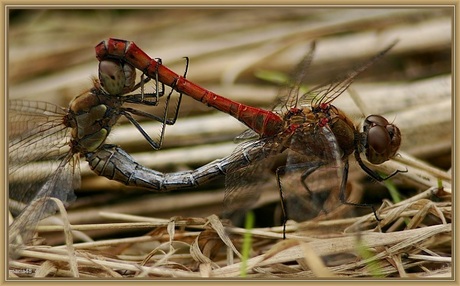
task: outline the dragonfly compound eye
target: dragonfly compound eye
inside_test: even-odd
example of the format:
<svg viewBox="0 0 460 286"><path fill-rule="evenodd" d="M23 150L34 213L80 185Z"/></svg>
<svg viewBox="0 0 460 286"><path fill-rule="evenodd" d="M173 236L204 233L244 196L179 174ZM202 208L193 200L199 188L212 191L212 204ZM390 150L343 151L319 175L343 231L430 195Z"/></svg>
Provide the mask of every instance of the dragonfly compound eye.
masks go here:
<svg viewBox="0 0 460 286"><path fill-rule="evenodd" d="M401 136L399 128L387 121L384 117L377 115L371 115L366 118L364 125L364 130L367 134L367 143L365 147L366 151L366 156L369 161L374 164L379 164L385 162L395 155L401 144Z"/></svg>
<svg viewBox="0 0 460 286"><path fill-rule="evenodd" d="M101 84L105 91L111 95L119 95L124 93L129 90L134 86L135 82L135 69L128 64L123 64L118 61L104 60L99 63L99 80Z"/></svg>

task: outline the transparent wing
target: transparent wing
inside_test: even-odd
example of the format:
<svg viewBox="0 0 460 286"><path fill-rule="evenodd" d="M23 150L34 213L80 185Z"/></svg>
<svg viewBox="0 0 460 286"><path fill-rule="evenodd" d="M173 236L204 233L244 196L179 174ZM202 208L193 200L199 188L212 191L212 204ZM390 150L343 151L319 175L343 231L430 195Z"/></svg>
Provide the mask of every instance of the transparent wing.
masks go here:
<svg viewBox="0 0 460 286"><path fill-rule="evenodd" d="M66 114L63 109L55 105L49 103L36 101L14 100L10 100L8 112L8 132L10 167L10 172L14 172L25 163L46 159L55 159L67 153L68 149L66 150L69 141L70 129L63 125L63 119Z"/></svg>
<svg viewBox="0 0 460 286"><path fill-rule="evenodd" d="M70 129L63 126L63 119L65 112L59 107L49 103L34 101L12 100L9 103L8 117L9 139L8 157L9 161L8 167L9 175L9 195L11 199L27 204L34 198L38 191L53 173L56 169L59 163L69 152Z"/></svg>
<svg viewBox="0 0 460 286"><path fill-rule="evenodd" d="M286 211L289 218L300 221L307 220L315 217L322 211L328 211L325 207L325 203L329 198L331 191L340 187L340 182L342 175L341 171L343 164L341 159L342 153L338 145L335 136L327 125L323 127L309 128L295 134L291 139L291 149L289 149L287 156L286 164L280 178L282 187L283 196L285 200ZM305 148L299 149L301 145Z"/></svg>
<svg viewBox="0 0 460 286"><path fill-rule="evenodd" d="M10 230L10 239L19 234L23 235L25 239L29 239L33 230L40 219L55 213L56 209L55 204L47 201L48 197L55 197L66 203L70 203L76 199L73 190L80 187L79 154L72 154L69 146L70 134L70 129L63 125L63 121L66 114L64 109L49 103L36 101L10 100L8 113L9 141L8 169L9 197L12 214L17 216Z"/></svg>
<svg viewBox="0 0 460 286"><path fill-rule="evenodd" d="M307 191L301 182L310 178L311 173L328 164L336 166L334 170L338 170L337 164L341 164L341 153L334 136L328 126L315 128L305 125L305 129L299 128L292 136L285 138L276 136L266 139L262 148L258 147L251 150L245 150L247 158L251 158L252 162L243 166L235 164L228 171L226 178L226 190L224 200L225 215L230 216L234 214L242 214L256 203L268 187L273 191L279 191L276 173L280 174L281 191L291 200L305 195ZM237 148L232 156L236 158L241 158L242 148ZM335 186L339 184L338 172L333 177ZM322 209L322 205L318 205L316 212ZM303 210L306 214L312 208L307 208ZM258 157L250 152L259 153Z"/></svg>
<svg viewBox="0 0 460 286"><path fill-rule="evenodd" d="M253 207L259 199L265 188L274 186L274 176L272 168L281 155L281 150L270 140L261 139L258 144L251 144L254 142L246 142L238 146L229 158L229 160L242 160L239 158L246 158L243 164L233 164L228 170L225 178L226 188L224 199L224 217L234 217L242 214ZM249 149L245 146L253 146Z"/></svg>
<svg viewBox="0 0 460 286"><path fill-rule="evenodd" d="M322 84L310 90L302 96L299 100L300 106L316 106L322 103L330 103L333 101L345 91L354 80L357 76L363 72L371 66L392 48L398 41L394 41L394 42L368 60L358 65L346 73L337 77L331 82L325 83L327 84Z"/></svg>
<svg viewBox="0 0 460 286"><path fill-rule="evenodd" d="M22 238L23 242L27 242L31 239L36 226L40 220L48 216L55 214L57 210L56 204L48 199L52 197L56 198L67 204L71 203L75 200L74 189L80 188L80 180L79 159L78 155L73 155L69 154L59 165L41 186L34 197L14 220L9 231L9 235L10 243L14 243L14 240L19 234Z"/></svg>
<svg viewBox="0 0 460 286"><path fill-rule="evenodd" d="M289 82L285 84L283 88L279 92L272 110L289 110L289 108L298 106L299 93L303 86L306 82L309 74L309 68L313 59L316 47L316 43L312 42L307 53L301 61L297 65L292 71L289 76L290 80Z"/></svg>
<svg viewBox="0 0 460 286"><path fill-rule="evenodd" d="M251 129L248 129L244 131L239 135L235 137L234 142L238 143L241 142L249 140L255 140L259 138L260 136L260 135Z"/></svg>

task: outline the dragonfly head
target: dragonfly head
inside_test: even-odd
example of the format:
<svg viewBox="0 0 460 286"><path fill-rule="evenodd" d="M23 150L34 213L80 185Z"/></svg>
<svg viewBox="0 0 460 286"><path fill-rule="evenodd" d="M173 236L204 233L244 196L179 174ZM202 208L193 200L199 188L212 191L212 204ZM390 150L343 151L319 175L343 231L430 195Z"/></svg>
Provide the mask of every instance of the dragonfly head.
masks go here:
<svg viewBox="0 0 460 286"><path fill-rule="evenodd" d="M125 93L132 90L135 84L135 80L136 74L135 68L128 64L120 61L112 60L104 60L99 62L99 80L102 87L108 94L113 95L121 95Z"/></svg>
<svg viewBox="0 0 460 286"><path fill-rule="evenodd" d="M393 124L388 122L385 118L379 115L370 115L364 120L363 130L366 138L365 142L365 154L367 159L373 164L381 164L396 155L401 143L401 134L399 128Z"/></svg>

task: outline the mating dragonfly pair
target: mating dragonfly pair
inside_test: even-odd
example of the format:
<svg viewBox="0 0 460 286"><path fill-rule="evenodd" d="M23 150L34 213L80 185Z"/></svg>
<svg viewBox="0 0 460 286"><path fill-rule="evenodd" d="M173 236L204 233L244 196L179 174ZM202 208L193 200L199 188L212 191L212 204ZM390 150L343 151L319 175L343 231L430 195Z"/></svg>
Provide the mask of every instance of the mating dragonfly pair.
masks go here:
<svg viewBox="0 0 460 286"><path fill-rule="evenodd" d="M99 79L94 81L93 86L89 91L74 98L67 109L48 103L35 101L9 100L9 187L10 209L16 217L10 228L10 244L20 234L27 242L39 220L56 212L57 208L50 198L56 198L68 204L75 200L74 190L80 185L79 158L84 155L94 173L131 186L143 187L153 191L169 191L201 185L217 177L225 175L227 188L224 199L225 210L231 212L248 208L259 198L259 193L248 188L248 182L257 178L263 168L272 167L276 158L281 154L287 155L284 164L275 168L285 226L288 217L282 179L287 174L300 172L300 181L308 194L313 195L307 183L309 176L322 167L332 166L338 173L341 203L371 208L377 220L378 216L373 206L347 201L345 193L349 166L348 158L352 153L363 170L375 180L382 181L401 171L397 170L387 177L382 177L363 163L361 152L371 164L380 164L395 156L401 142L401 135L398 128L380 115L371 115L366 118L361 132L342 111L331 103L344 92L357 76L372 65L393 47L393 43L365 62L357 66L345 75L302 94L300 88L306 79L315 48L313 43L308 53L296 69L288 91L272 111L245 105L218 95L193 83L169 69L158 60L152 59L132 42L116 39L109 39L96 45L96 56L99 61ZM141 166L119 147L105 143L108 134L122 115L136 126L154 149L160 149L164 135L165 126L175 123L183 94L233 116L250 128L242 136L246 141L239 145L231 155L207 164L195 170L172 173L163 173ZM155 141L144 131L132 115L143 116L163 123L159 140ZM161 96L167 96L163 116L158 116L126 106L126 103L151 106L157 105ZM33 181L27 181L31 173L37 172L32 163L44 160L55 164L46 171L36 175ZM180 94L172 116L168 117L172 94L175 90ZM143 85L152 80L156 92L145 94ZM136 68L142 72L140 83L135 83ZM171 92L165 94L165 85L171 87Z"/></svg>

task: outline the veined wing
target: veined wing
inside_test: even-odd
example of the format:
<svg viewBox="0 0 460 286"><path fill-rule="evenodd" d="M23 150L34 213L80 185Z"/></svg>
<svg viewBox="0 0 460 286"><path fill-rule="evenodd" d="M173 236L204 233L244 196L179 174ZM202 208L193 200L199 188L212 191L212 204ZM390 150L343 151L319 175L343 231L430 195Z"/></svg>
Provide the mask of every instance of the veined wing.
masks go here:
<svg viewBox="0 0 460 286"><path fill-rule="evenodd" d="M339 188L343 165L342 158L342 152L332 131L328 125L320 127L319 125L305 125L305 128L300 128L291 138L290 147L287 153L287 158L285 166L283 166L280 172L280 183L283 195L287 202L286 207L286 212L291 218L302 219L313 218L323 207L324 199L318 199L320 191L324 191L325 188ZM327 180L324 180L324 173L327 173ZM301 213L295 211L304 209Z"/></svg>
<svg viewBox="0 0 460 286"><path fill-rule="evenodd" d="M273 110L281 111L284 112L288 110L292 107L298 107L298 100L300 95L300 91L302 87L306 84L309 73L309 69L314 56L315 51L316 47L316 43L312 42L309 49L307 53L304 57L297 65L292 71L289 76L289 82L285 84L283 88L281 88L275 100Z"/></svg>
<svg viewBox="0 0 460 286"><path fill-rule="evenodd" d="M282 150L279 150L279 146L274 145L271 138L267 138L254 141L245 142L237 146L233 153L228 157L230 161L245 160L241 164L237 163L231 164L226 174L225 181L226 188L224 198L224 217L234 217L242 211L250 209L257 201L261 194L261 186L271 178L273 178L273 174L271 174L270 167L274 165L276 155L280 155Z"/></svg>
<svg viewBox="0 0 460 286"><path fill-rule="evenodd" d="M368 60L358 65L346 73L337 77L331 82L325 83L327 84L322 84L310 90L302 96L299 100L300 106L317 106L321 103L331 103L347 89L357 76L363 72L371 66L378 60L384 56L398 41L394 41L394 42Z"/></svg>
<svg viewBox="0 0 460 286"><path fill-rule="evenodd" d="M271 179L274 184L274 188L278 182L283 192L284 178L288 177L299 182L304 179L303 174L310 173L325 165L332 164L336 166L341 163L341 153L334 135L328 126L314 128L312 125L305 125L305 128L300 128L291 136L284 138L277 136L260 140L263 147L251 150L245 157L253 158L251 164L245 164L242 168L235 164L233 169L229 169L226 178L226 190L224 200L225 214L231 214L250 209L257 201L261 195L263 184ZM234 157L240 157L241 148L237 148L234 152ZM256 151L261 154L257 158ZM301 186L303 192L307 191ZM340 180L336 179L337 185Z"/></svg>
<svg viewBox="0 0 460 286"><path fill-rule="evenodd" d="M63 120L66 113L62 108L50 103L37 101L15 100L10 100L8 112L8 135L9 147L10 173L16 171L16 169L26 163L46 159L54 159L58 158L67 152L66 148L70 139L70 129L63 125Z"/></svg>
<svg viewBox="0 0 460 286"><path fill-rule="evenodd" d="M27 205L15 219L11 225L9 232L9 240L11 245L18 244L15 240L20 235L23 242L28 242L31 238L36 226L40 220L55 213L57 209L56 203L48 199L52 197L57 198L65 203L72 203L76 198L73 191L79 187L81 183L79 164L79 154L74 154L68 153L66 157L61 161L59 165L54 171L40 187L35 196L31 198ZM15 247L11 248L13 252Z"/></svg>
<svg viewBox="0 0 460 286"><path fill-rule="evenodd" d="M63 118L66 114L63 109L50 103L35 101L10 100L8 113L9 141L8 165L9 173L9 198L25 204L29 203L34 199L38 192L50 178L58 167L59 164L69 152L70 129L63 125Z"/></svg>

